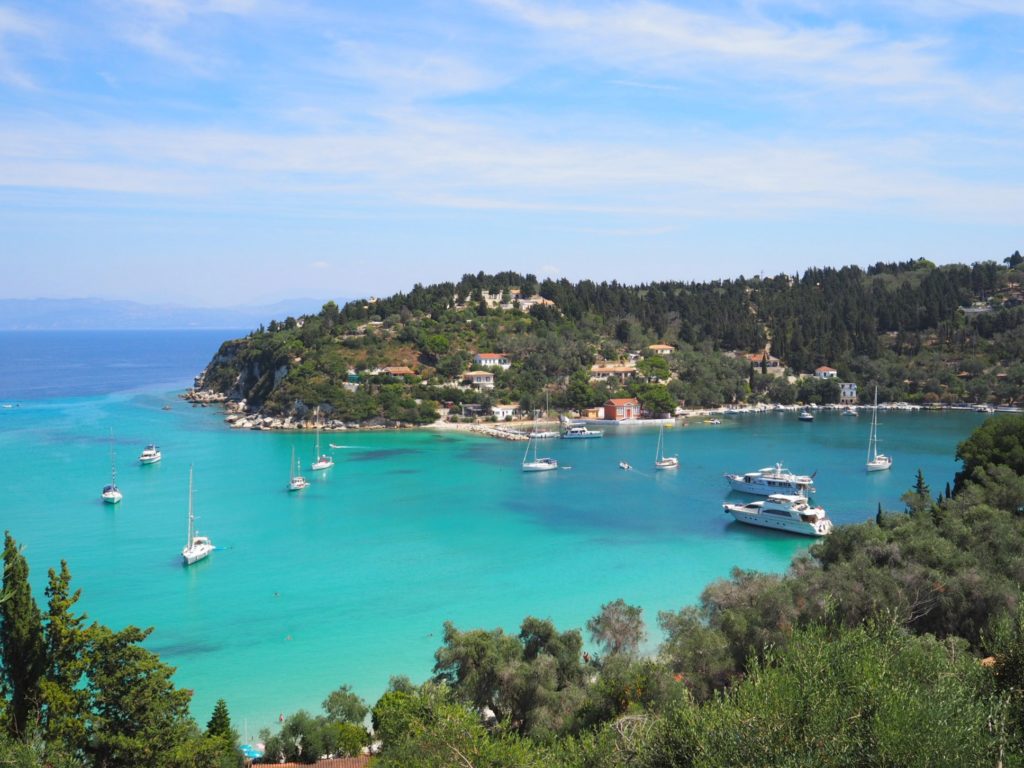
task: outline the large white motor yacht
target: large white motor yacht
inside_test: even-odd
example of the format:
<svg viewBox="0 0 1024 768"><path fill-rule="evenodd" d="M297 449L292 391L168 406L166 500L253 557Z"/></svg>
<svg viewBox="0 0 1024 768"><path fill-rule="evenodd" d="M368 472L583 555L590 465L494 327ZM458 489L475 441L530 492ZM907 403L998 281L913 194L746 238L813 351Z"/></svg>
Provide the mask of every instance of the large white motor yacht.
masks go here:
<svg viewBox="0 0 1024 768"><path fill-rule="evenodd" d="M742 523L816 537L828 535L833 530L833 524L822 507L812 506L806 496L785 494L772 494L766 499L743 504L723 503L723 510L733 516L735 520Z"/></svg>

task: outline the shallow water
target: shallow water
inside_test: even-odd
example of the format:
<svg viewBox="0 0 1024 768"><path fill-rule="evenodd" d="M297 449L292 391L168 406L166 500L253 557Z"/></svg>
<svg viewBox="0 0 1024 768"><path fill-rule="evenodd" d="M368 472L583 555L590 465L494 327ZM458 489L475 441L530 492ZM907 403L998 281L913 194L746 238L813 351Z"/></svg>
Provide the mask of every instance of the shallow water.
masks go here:
<svg viewBox="0 0 1024 768"><path fill-rule="evenodd" d="M604 602L620 597L641 606L653 636L657 612L693 603L707 584L737 568L782 571L809 539L741 526L720 510L729 493L721 473L747 471L782 460L796 472L817 472L815 498L839 525L873 518L878 503L895 510L921 467L935 494L956 472L955 448L986 416L967 412L884 413L880 418L882 448L896 457L893 470L867 475L863 468L870 419L824 412L812 423L798 422L794 413L726 417L720 426L700 424L665 431L666 452L679 454L683 467L666 473L653 470L657 429L624 430L597 441L544 441L541 451L573 469L527 475L519 470L524 444L434 431L324 433L321 444L337 443L335 468L309 477L312 485L300 494L285 490L293 446L307 468L314 455L314 435L227 430L219 408L190 408L165 384L136 378L133 391L114 391L126 382L119 376L108 392L31 398L22 391L16 408L0 409L0 479L9 490L1 521L25 547L40 601L47 568L67 558L88 615L114 627L132 624L157 628L147 644L178 669L177 684L195 690L193 712L204 723L217 698L225 697L236 725L249 733L300 707L316 710L329 691L346 682L372 704L395 673L426 679L447 618L463 628L500 626L514 632L526 614L552 618L560 628L582 627ZM197 525L218 547L207 560L186 569L179 563L186 530L188 467L194 464ZM109 435L113 428L123 502L115 507L102 504L98 493L110 476ZM192 337L196 366L172 371L182 389L216 348L217 339ZM162 463L141 467L135 459L146 443L156 441L165 453ZM634 472L618 469L620 459L633 464Z"/></svg>

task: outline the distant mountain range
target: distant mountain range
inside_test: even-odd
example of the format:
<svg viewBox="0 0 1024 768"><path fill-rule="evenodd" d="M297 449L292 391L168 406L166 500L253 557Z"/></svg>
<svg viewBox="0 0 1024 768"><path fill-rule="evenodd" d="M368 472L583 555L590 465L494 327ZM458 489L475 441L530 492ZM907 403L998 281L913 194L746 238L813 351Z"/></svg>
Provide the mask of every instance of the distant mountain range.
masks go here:
<svg viewBox="0 0 1024 768"><path fill-rule="evenodd" d="M129 301L86 298L78 299L40 299L0 299L0 330L97 330L250 329L277 320L318 312L327 299L304 298L283 300L272 304L215 308L200 308L171 305L152 305ZM337 297L338 306L342 306L350 299Z"/></svg>

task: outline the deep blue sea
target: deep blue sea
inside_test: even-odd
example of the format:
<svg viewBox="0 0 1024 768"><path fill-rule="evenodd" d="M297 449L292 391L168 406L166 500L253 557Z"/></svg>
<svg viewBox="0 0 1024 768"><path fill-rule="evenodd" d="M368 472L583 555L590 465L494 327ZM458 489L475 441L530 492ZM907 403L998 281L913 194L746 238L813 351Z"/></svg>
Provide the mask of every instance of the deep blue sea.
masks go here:
<svg viewBox="0 0 1024 768"><path fill-rule="evenodd" d="M736 567L780 572L810 540L735 524L720 508L730 493L721 475L784 462L797 472L817 472L817 499L839 525L872 518L879 503L896 510L920 467L936 492L956 473L955 448L986 416L967 412L883 413L881 419L882 449L896 457L891 472L864 473L869 419L824 412L814 423L798 422L794 413L725 417L719 426L699 422L665 431L666 451L681 456L679 471L655 473L656 429L635 429L589 441L549 441L543 451L573 469L541 474L521 473L522 444L433 431L325 433L338 463L300 494L286 491L292 451L308 466L314 455L314 435L230 430L219 408L194 408L177 398L231 332L177 332L0 333L0 405L0 476L7 493L0 521L25 547L40 602L47 569L67 559L89 616L116 628L129 624L156 627L148 645L177 669L176 683L194 690L193 713L205 723L216 699L224 696L243 737L301 707L314 711L330 691L347 682L371 704L382 693L391 674L428 678L446 619L463 628L500 626L513 632L526 615L552 618L560 628L583 627L604 603L620 597L643 608L655 648L657 612L695 603L704 587ZM206 561L184 569L179 554L185 540L189 466L194 464L197 525L218 547ZM111 442L124 501L113 508L98 498L111 473ZM161 445L164 461L140 467L136 456L149 441ZM621 472L618 461L631 462L636 471Z"/></svg>

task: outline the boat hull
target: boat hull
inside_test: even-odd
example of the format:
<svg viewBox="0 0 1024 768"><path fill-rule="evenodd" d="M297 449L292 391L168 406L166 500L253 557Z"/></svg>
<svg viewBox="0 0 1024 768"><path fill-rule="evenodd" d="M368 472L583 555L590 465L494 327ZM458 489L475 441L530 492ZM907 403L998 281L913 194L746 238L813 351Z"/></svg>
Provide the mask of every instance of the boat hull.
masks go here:
<svg viewBox="0 0 1024 768"><path fill-rule="evenodd" d="M777 480L767 480L759 482L746 482L741 475L726 475L726 479L733 490L755 495L762 495L767 496L782 493L806 495L815 491L813 484L807 483Z"/></svg>
<svg viewBox="0 0 1024 768"><path fill-rule="evenodd" d="M667 470L676 469L679 467L679 463L678 459L672 458L666 458L666 459L655 461L655 468L659 470Z"/></svg>
<svg viewBox="0 0 1024 768"><path fill-rule="evenodd" d="M746 507L739 505L724 504L722 509L730 514L738 522L749 525L813 537L821 537L830 534L833 526L830 520L821 520L814 522L807 522L779 516L772 516L759 511L753 511Z"/></svg>
<svg viewBox="0 0 1024 768"><path fill-rule="evenodd" d="M312 471L319 471L328 469L334 466L333 460L329 461L321 461L323 460L314 462L311 466Z"/></svg>
<svg viewBox="0 0 1024 768"><path fill-rule="evenodd" d="M122 501L123 495L119 492L104 492L101 496L102 500L106 503L111 504L116 504Z"/></svg>
<svg viewBox="0 0 1024 768"><path fill-rule="evenodd" d="M866 465L866 472L872 472L889 470L892 465L892 459L880 455L873 460L868 462Z"/></svg>
<svg viewBox="0 0 1024 768"><path fill-rule="evenodd" d="M554 470L558 468L557 462L534 461L535 462L524 462L522 465L522 472L542 472Z"/></svg>
<svg viewBox="0 0 1024 768"><path fill-rule="evenodd" d="M139 457L140 464L145 465L149 465L157 463L161 461L162 456L158 455L154 457Z"/></svg>
<svg viewBox="0 0 1024 768"><path fill-rule="evenodd" d="M183 565L191 565L207 557L211 552L213 547L203 547L205 548L189 549L183 550L182 555Z"/></svg>

